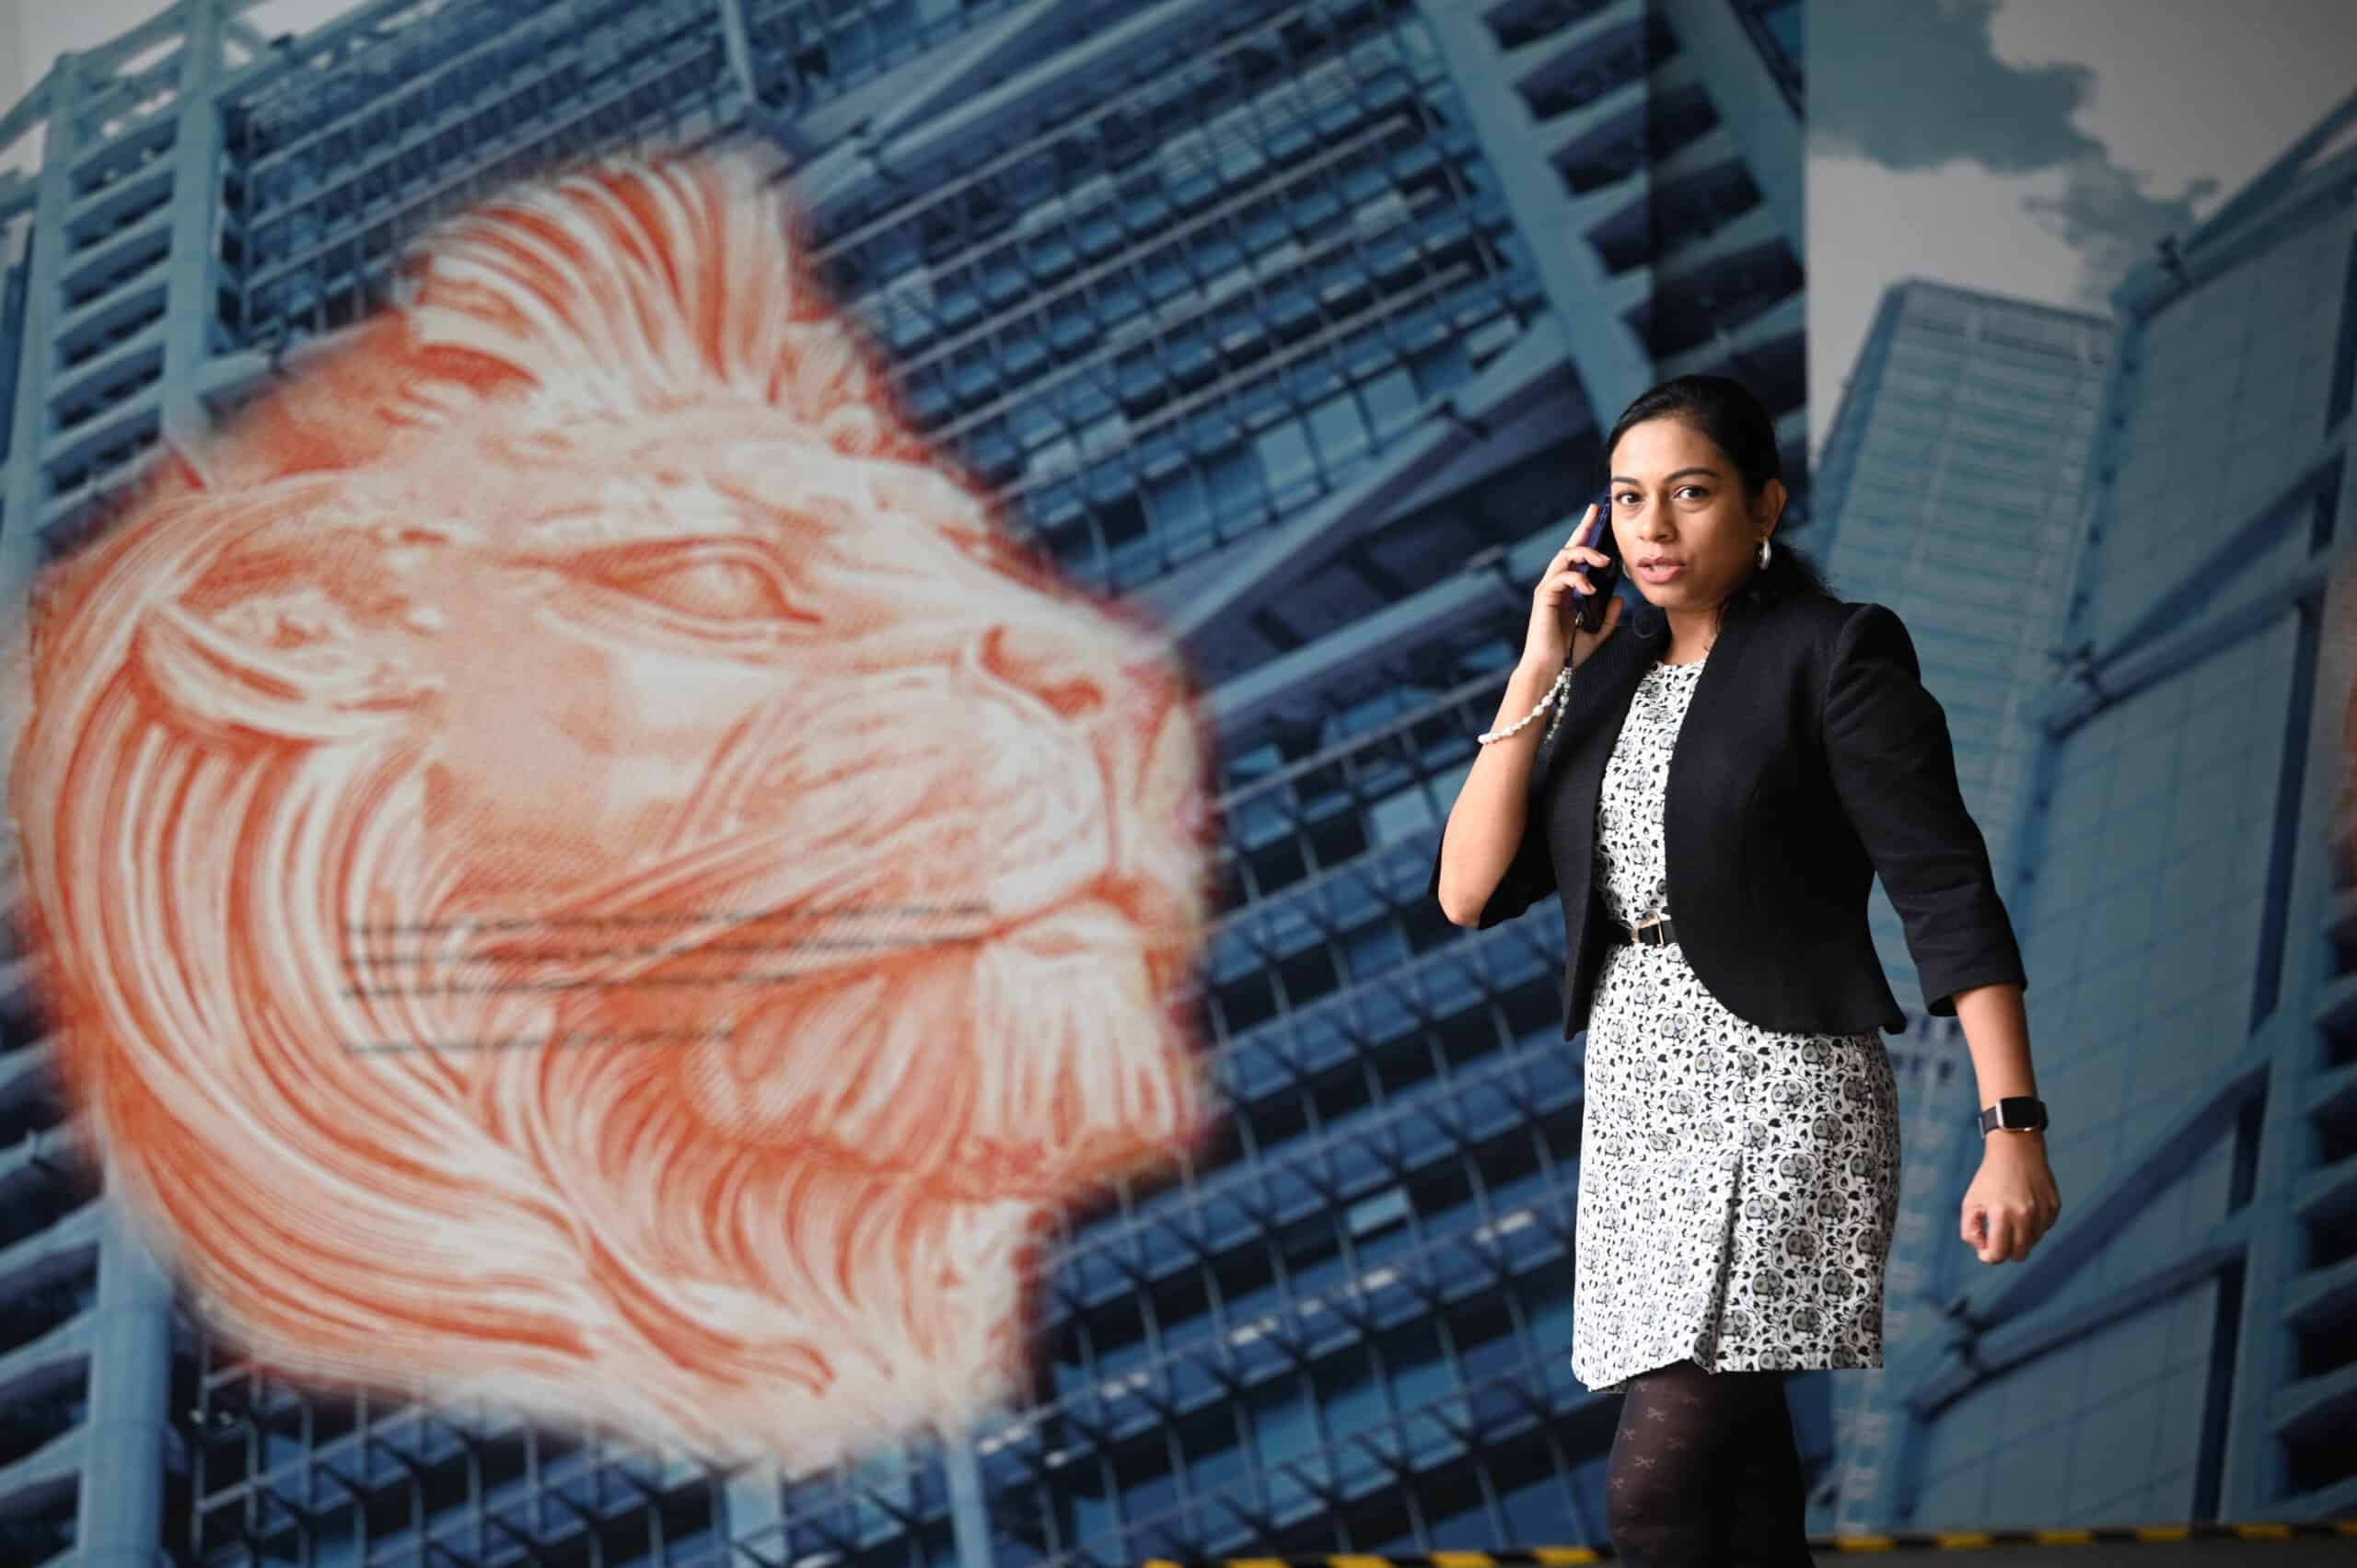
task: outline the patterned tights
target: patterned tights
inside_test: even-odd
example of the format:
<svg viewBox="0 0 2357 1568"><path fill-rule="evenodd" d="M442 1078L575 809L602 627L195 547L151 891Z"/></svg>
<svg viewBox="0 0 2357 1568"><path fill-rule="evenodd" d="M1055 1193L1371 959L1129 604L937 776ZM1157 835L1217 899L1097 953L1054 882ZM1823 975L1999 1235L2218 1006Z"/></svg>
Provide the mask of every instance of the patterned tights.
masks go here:
<svg viewBox="0 0 2357 1568"><path fill-rule="evenodd" d="M1804 1483L1781 1370L1708 1373L1689 1359L1631 1377L1608 1465L1608 1517L1618 1558L1631 1568L1807 1568L1813 1562L1805 1543Z"/></svg>

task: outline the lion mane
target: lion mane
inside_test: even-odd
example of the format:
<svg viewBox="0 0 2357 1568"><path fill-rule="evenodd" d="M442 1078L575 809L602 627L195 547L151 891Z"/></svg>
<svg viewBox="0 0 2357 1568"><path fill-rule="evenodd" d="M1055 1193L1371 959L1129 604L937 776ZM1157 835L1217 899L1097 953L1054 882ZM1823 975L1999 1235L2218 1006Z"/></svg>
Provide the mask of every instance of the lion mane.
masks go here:
<svg viewBox="0 0 2357 1568"><path fill-rule="evenodd" d="M957 1422L1025 1382L1023 1301L1049 1225L1095 1184L1171 1162L1206 1128L1206 1091L1181 994L1204 924L1206 759L1185 677L1147 627L1059 585L900 417L851 331L809 280L784 197L746 158L726 155L605 162L510 192L445 225L406 264L403 300L260 401L204 451L176 451L125 517L40 584L30 624L31 703L10 784L25 856L29 926L63 1077L93 1154L213 1320L264 1364L309 1379L454 1398L482 1393L541 1420L598 1422L720 1460L822 1464L915 1423Z"/></svg>

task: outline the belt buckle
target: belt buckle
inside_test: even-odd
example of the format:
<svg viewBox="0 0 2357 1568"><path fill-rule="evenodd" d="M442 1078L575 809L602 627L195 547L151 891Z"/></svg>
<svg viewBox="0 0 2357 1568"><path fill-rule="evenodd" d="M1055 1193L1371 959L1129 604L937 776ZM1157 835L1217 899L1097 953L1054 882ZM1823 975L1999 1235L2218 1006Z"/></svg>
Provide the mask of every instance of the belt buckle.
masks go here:
<svg viewBox="0 0 2357 1568"><path fill-rule="evenodd" d="M1664 917L1657 916L1630 929L1633 939L1642 945L1654 946L1666 946L1666 936L1650 936L1646 934L1650 931L1655 931L1666 923Z"/></svg>

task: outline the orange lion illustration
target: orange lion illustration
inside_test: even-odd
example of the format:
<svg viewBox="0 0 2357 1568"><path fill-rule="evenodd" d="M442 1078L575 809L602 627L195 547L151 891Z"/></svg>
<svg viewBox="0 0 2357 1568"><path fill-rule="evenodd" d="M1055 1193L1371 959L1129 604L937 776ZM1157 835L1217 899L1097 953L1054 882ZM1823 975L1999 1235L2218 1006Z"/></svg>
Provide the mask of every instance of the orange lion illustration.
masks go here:
<svg viewBox="0 0 2357 1568"><path fill-rule="evenodd" d="M748 159L727 155L602 164L504 197L447 225L409 264L404 302L253 409L210 451L180 454L122 522L41 583L30 628L31 703L11 784L60 1068L95 1152L212 1317L267 1363L309 1376L453 1397L485 1393L536 1417L594 1420L720 1460L825 1464L917 1423L953 1423L1023 1385L1024 1294L1045 1225L1090 1185L1170 1161L1206 1128L1208 1096L1183 991L1200 953L1207 906L1206 750L1189 681L1151 630L1058 583L910 430L797 252L791 212Z"/></svg>

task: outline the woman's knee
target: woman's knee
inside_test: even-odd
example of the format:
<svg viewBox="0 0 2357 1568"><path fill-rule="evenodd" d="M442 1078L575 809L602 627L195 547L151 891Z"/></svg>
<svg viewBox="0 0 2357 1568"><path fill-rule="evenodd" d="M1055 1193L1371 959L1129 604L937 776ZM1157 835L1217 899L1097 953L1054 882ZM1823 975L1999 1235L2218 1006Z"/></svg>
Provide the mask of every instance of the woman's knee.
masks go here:
<svg viewBox="0 0 2357 1568"><path fill-rule="evenodd" d="M1678 1568L1713 1562L1716 1547L1711 1507L1671 1477L1657 1476L1649 1467L1636 1465L1631 1475L1612 1477L1608 1482L1608 1524L1617 1554L1633 1568Z"/></svg>

